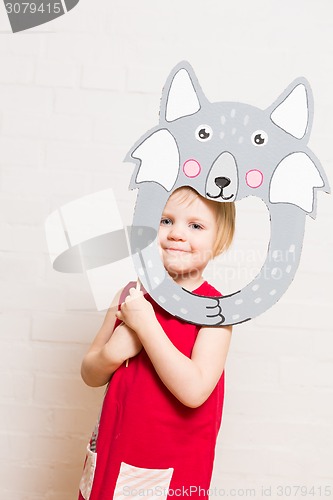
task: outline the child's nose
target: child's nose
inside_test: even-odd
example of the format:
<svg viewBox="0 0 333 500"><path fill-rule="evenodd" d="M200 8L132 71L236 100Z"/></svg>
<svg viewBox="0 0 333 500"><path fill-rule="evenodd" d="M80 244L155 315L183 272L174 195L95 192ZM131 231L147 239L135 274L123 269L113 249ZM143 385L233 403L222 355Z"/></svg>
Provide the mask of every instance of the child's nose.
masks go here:
<svg viewBox="0 0 333 500"><path fill-rule="evenodd" d="M184 230L180 227L174 224L171 228L171 229L168 235L168 238L174 240L179 240L183 241L186 239Z"/></svg>

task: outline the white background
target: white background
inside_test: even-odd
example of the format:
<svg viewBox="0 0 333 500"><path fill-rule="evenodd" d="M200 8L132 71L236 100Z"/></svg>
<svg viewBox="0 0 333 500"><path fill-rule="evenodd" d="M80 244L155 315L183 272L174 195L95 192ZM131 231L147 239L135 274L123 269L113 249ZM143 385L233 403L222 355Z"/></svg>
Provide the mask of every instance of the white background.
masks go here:
<svg viewBox="0 0 333 500"><path fill-rule="evenodd" d="M1 497L7 500L75 500L86 446L102 401L103 390L85 387L79 376L81 359L101 323L104 313L97 313L87 279L81 276L55 273L49 263L43 225L48 214L65 203L109 187L114 188L125 224L130 223L135 195L127 190L133 166L121 162L127 151L142 134L157 123L161 87L172 68L184 58L192 64L209 101L241 101L266 109L295 77L304 76L311 82L315 100L315 115L310 145L332 180L333 50L333 9L331 0L233 0L171 0L165 1L81 0L77 7L61 18L26 32L12 34L4 8L0 6L0 308L0 353L1 411L0 415ZM254 321L235 328L226 370L226 399L212 486L226 489L227 496L264 498L272 487L270 498L281 498L275 485L316 485L316 494L296 498L322 498L325 485L331 485L333 498L333 352L332 309L332 197L319 192L317 220L308 219L301 263L295 281L277 305ZM240 248L245 271L231 259L231 269L239 269L232 275L246 283L251 251L259 255L267 243L267 217L261 204L249 199L240 203L235 248Z"/></svg>

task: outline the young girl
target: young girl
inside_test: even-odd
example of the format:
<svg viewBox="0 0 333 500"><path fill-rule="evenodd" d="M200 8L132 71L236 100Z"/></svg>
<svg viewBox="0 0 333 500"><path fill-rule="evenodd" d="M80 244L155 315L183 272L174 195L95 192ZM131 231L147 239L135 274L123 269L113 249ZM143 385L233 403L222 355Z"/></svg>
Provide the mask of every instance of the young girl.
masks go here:
<svg viewBox="0 0 333 500"><path fill-rule="evenodd" d="M128 285L116 298L107 313L103 324L82 363L82 378L90 386L101 386L108 383L99 423L97 443L95 434L92 439L87 459L83 478L81 482L79 499L102 500L140 497L159 498L176 497L207 498L212 472L216 440L221 421L224 391L224 367L231 337L231 327L200 327L176 318L165 311L146 293ZM230 245L234 234L235 210L233 203L220 203L203 198L190 188L180 188L171 195L164 209L159 230L159 244L164 265L170 276L182 287L198 295L217 296L221 294L204 280L202 274L210 259L219 254Z"/></svg>

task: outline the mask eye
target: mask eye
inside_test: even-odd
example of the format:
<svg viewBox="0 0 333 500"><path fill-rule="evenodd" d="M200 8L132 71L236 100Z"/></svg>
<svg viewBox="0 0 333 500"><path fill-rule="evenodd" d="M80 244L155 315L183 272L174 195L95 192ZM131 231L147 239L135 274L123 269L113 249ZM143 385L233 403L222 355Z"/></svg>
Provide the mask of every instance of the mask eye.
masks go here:
<svg viewBox="0 0 333 500"><path fill-rule="evenodd" d="M262 130L257 130L252 134L251 139L253 145L258 146L265 146L268 141L268 137L267 133Z"/></svg>
<svg viewBox="0 0 333 500"><path fill-rule="evenodd" d="M196 139L202 142L207 141L208 141L212 138L213 132L210 126L208 125L202 124L204 125L200 125L196 130L195 135Z"/></svg>

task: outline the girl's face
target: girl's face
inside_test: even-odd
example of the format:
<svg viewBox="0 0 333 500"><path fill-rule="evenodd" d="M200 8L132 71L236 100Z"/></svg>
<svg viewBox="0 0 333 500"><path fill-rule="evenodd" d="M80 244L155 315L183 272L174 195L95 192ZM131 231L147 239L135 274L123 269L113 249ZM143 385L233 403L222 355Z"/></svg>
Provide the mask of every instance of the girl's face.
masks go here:
<svg viewBox="0 0 333 500"><path fill-rule="evenodd" d="M202 273L209 261L213 256L213 249L217 232L216 216L211 206L202 198L191 194L184 200L179 193L170 197L164 209L161 220L159 231L159 240L164 266L168 272L176 281L180 281L184 279L191 279L195 281L202 278Z"/></svg>

